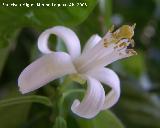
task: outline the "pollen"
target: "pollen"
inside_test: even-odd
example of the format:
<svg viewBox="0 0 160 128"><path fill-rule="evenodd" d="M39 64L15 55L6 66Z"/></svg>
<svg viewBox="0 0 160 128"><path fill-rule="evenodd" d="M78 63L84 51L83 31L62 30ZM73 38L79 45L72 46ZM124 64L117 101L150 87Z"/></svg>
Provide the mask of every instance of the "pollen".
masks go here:
<svg viewBox="0 0 160 128"><path fill-rule="evenodd" d="M124 25L114 32L113 35L114 38L121 39L125 38L130 39L133 37L134 33L135 23L133 26L125 25Z"/></svg>
<svg viewBox="0 0 160 128"><path fill-rule="evenodd" d="M128 46L127 43L123 42L120 44L119 43L119 47L127 47Z"/></svg>

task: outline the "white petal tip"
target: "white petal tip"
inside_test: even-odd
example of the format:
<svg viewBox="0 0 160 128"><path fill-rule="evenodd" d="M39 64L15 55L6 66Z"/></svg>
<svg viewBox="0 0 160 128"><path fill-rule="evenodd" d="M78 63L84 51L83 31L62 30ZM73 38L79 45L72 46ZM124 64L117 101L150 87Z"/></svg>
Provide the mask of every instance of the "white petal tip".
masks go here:
<svg viewBox="0 0 160 128"><path fill-rule="evenodd" d="M31 92L31 91L20 86L19 87L19 91L21 94L25 94Z"/></svg>
<svg viewBox="0 0 160 128"><path fill-rule="evenodd" d="M105 93L103 88L99 81L98 81L95 79L88 77L87 80L88 86L87 91L82 101L80 102L79 100L75 100L72 105L71 109L73 112L74 113L79 116L83 118L90 119L94 117L100 112L102 107L104 103L105 97Z"/></svg>
<svg viewBox="0 0 160 128"><path fill-rule="evenodd" d="M21 94L25 94L29 92L25 90L24 90L20 88L19 87L19 91Z"/></svg>
<svg viewBox="0 0 160 128"><path fill-rule="evenodd" d="M48 45L49 36L52 34L56 35L57 36L63 40L66 45L66 46L68 50L68 51L73 58L75 58L79 56L81 52L80 42L76 34L70 29L66 27L60 26L57 26L50 28L46 30L42 33L40 35L38 39L38 47L41 52L45 54L51 53L53 51L51 50L50 49Z"/></svg>
<svg viewBox="0 0 160 128"><path fill-rule="evenodd" d="M88 119L90 119L96 116L97 115L93 115L83 114L78 111L77 108L80 104L80 101L76 99L76 101L75 99L71 107L72 112L80 117Z"/></svg>
<svg viewBox="0 0 160 128"><path fill-rule="evenodd" d="M21 94L25 94L31 92L27 89L26 89L24 85L26 85L21 83L23 82L19 80L18 83L19 91ZM19 79L20 79L20 78L19 77Z"/></svg>
<svg viewBox="0 0 160 128"><path fill-rule="evenodd" d="M75 111L75 109L80 103L80 101L78 100L74 100L73 105L72 103L71 110L74 111Z"/></svg>
<svg viewBox="0 0 160 128"><path fill-rule="evenodd" d="M76 72L76 71L73 64L72 65L71 57L66 53L61 52L57 52L57 53L48 54L43 56L37 60L32 63L23 70L20 75L18 79L18 84L20 92L23 94L34 91L34 90L38 89L43 86L50 82L51 81L67 74L71 74Z"/></svg>

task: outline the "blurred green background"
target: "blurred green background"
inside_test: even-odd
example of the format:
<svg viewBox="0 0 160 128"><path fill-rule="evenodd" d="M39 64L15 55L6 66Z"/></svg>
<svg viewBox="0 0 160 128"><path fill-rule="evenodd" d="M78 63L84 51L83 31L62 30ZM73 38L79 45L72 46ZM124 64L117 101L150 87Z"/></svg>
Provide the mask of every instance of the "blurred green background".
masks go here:
<svg viewBox="0 0 160 128"><path fill-rule="evenodd" d="M14 7L6 7L2 6L2 2L14 2L21 3L17 0L0 0L0 81L0 128L64 128L120 128L160 128L160 45L160 0L89 0L66 1L62 0L53 2L58 3L68 3L72 2L75 4L78 2L86 2L88 6L86 7L77 6L69 7L42 7L38 8ZM134 39L136 43L135 49L138 53L138 55L114 63L108 66L118 73L121 81L121 97L118 103L108 111L107 110L101 113L95 118L91 120L82 119L73 114L70 110L71 102L77 97L83 97L83 95L72 94L67 97L63 106L64 116L58 117L58 112L57 100L60 96L57 94L56 89L63 79L59 79L50 83L38 90L23 97L18 90L17 79L21 71L30 63L41 55L37 48L36 44L38 36L43 30L56 25L63 25L69 27L75 31L80 39L82 46L92 34L98 33L102 37L113 24L118 28L120 26L126 24L132 25L136 22L136 26ZM52 49L64 49L63 43L54 36L50 39ZM81 87L76 83L72 82L70 86L72 88ZM43 3L54 1L48 0L35 1ZM50 108L50 99L54 106ZM24 0L20 2L32 2Z"/></svg>

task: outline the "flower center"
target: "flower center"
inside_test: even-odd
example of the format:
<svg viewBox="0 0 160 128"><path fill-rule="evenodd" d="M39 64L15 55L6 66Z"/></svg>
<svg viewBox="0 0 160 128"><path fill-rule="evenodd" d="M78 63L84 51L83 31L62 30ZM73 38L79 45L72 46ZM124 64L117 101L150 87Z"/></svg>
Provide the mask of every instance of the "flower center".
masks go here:
<svg viewBox="0 0 160 128"><path fill-rule="evenodd" d="M87 81L81 76L83 75L78 74L74 73L76 74L72 74L68 77L71 79L76 82L81 83L79 84L83 84Z"/></svg>
<svg viewBox="0 0 160 128"><path fill-rule="evenodd" d="M107 48L111 45L109 44L114 44L114 50L118 51L120 55L121 54L123 53L119 52L124 49L126 50L124 51L128 54L132 54L134 55L138 54L131 48L133 48L135 43L133 39L132 38L134 34L134 29L136 24L132 25L134 26L124 25L114 32L112 34L113 29L114 31L113 27L109 30L108 37L106 34L106 36L103 40L103 44L105 48Z"/></svg>
<svg viewBox="0 0 160 128"><path fill-rule="evenodd" d="M124 25L115 31L113 33L113 27L110 29L100 42L86 52L81 55L75 62L76 67L79 73L84 73L90 70L91 69L99 67L103 67L119 59L120 59L134 55L138 54L133 50L134 45L134 41L132 38L134 34L135 23L133 26L125 25Z"/></svg>

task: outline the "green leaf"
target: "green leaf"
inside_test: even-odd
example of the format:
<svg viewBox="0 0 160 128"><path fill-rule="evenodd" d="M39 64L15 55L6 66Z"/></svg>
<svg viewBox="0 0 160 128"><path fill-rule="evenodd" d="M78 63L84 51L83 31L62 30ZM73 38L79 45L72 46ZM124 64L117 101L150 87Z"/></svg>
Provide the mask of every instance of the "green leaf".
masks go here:
<svg viewBox="0 0 160 128"><path fill-rule="evenodd" d="M6 60L9 52L8 53L9 49L10 48L4 48L0 50L1 61L0 62L0 77Z"/></svg>
<svg viewBox="0 0 160 128"><path fill-rule="evenodd" d="M80 128L124 128L124 127L120 121L111 111L107 110L105 111L104 111L99 114L94 118L90 120L84 119L77 119L78 125L79 123Z"/></svg>
<svg viewBox="0 0 160 128"><path fill-rule="evenodd" d="M0 43L3 43L5 40L9 39L16 30L25 27L31 27L36 28L40 30L45 29L52 26L57 25L75 26L75 25L79 24L84 20L86 19L89 14L95 6L97 2L95 1L97 0L92 0L92 2L89 1L91 0L77 0L76 2L74 1L70 1L70 3L74 3L76 5L72 7L69 6L65 7L28 7L30 8L24 7L7 7L3 6L4 7L0 8L0 12L1 16L0 21L1 26L0 27ZM32 1L32 2L27 1L23 1L24 4L25 3L35 4L39 2L42 3L51 3L60 4L62 5L64 3L70 4L69 3L63 0L55 2L56 1L49 0L47 1L37 0L36 3ZM77 3L84 3L84 1L87 5L87 7L83 6L77 6ZM13 0L12 2L20 4L22 1L20 2L17 0ZM7 0L3 3L11 3L10 0ZM2 7L2 3L1 1L0 4ZM13 21L15 22L10 22Z"/></svg>
<svg viewBox="0 0 160 128"><path fill-rule="evenodd" d="M14 27L17 26L30 25L34 26L35 25L41 27L46 27L59 24L64 25L72 25L70 26L76 25L82 22L89 14L95 6L97 2L96 0L92 0L92 2L89 1L91 0L77 0L76 2L73 0L69 1L71 2L67 2L64 0L54 1L54 2L51 0L44 1L44 0L31 1L31 2L24 0L23 3L31 3L35 5L38 3L50 3L61 4L65 3L69 6L63 7L50 7L35 7L37 6L26 8L28 7L7 7L3 6L4 7L0 9L1 17L3 17L0 21L7 21L2 23L5 24L7 24ZM77 6L78 3L85 3L88 5L86 6ZM23 1L19 2L18 0L12 0L12 2L20 4ZM7 0L3 3L11 3L10 0ZM75 5L71 7L70 8L69 4L72 3ZM14 21L15 22L10 22L10 20ZM5 28L5 27L6 26L2 27ZM1 4L2 5L2 1Z"/></svg>
<svg viewBox="0 0 160 128"><path fill-rule="evenodd" d="M17 128L23 125L27 117L29 109L30 109L30 104L22 104L20 105L15 105L11 107L8 107L0 108L0 127L5 128Z"/></svg>
<svg viewBox="0 0 160 128"><path fill-rule="evenodd" d="M10 88L11 91L0 90L2 94L3 92L7 93L4 100L4 97L3 100L0 100L0 127L7 128L17 128L24 127L26 124L26 122L32 103L39 103L44 104L48 106L51 106L51 102L45 97L41 96L37 96L33 95L25 96L20 97L20 95L15 87L15 85L14 88ZM10 83L9 85L13 85L15 84ZM12 97L16 97L17 98L12 98ZM4 85L7 86L9 86L8 85ZM7 95L8 94L10 95Z"/></svg>
<svg viewBox="0 0 160 128"><path fill-rule="evenodd" d="M13 106L0 107L0 127L5 128L17 128L22 127L22 126L25 122L27 118L29 110L30 110L31 104L32 103L22 103L24 104L11 105ZM19 95L19 93L17 93L17 88L15 88L15 86L12 89L11 87L9 91L7 90L2 90L1 88L1 94L5 93L5 96L3 97L7 98L14 97ZM5 87L9 85L14 85L13 83L7 83L9 84L5 84Z"/></svg>
<svg viewBox="0 0 160 128"><path fill-rule="evenodd" d="M1 78L1 74L3 70L3 68L4 66L6 61L11 49L12 49L13 46L14 48L15 42L16 41L12 41L16 39L15 38L18 32L18 30L16 30L14 34L13 32L12 35L9 39L5 40L3 40L3 38L0 38L0 58L1 56L0 63L0 76ZM8 43L13 42L10 44ZM1 31L1 26L0 29ZM0 36L1 37L1 33Z"/></svg>
<svg viewBox="0 0 160 128"><path fill-rule="evenodd" d="M51 101L46 97L42 96L33 95L31 96L26 96L14 98L7 99L5 100L1 100L0 103L0 107L4 107L14 105L26 103L34 102L43 104L47 106L51 107L52 105Z"/></svg>
<svg viewBox="0 0 160 128"><path fill-rule="evenodd" d="M121 98L115 109L116 114L117 114L126 125L127 127L132 128L159 128L160 126L160 121L159 123L160 115L160 103L158 98L155 94L151 94L140 89L135 87L136 82L132 81L130 81L124 80L126 81L122 83L123 87L122 88L122 93Z"/></svg>
<svg viewBox="0 0 160 128"><path fill-rule="evenodd" d="M0 1L0 12L1 17L0 20L0 54L1 58L0 65L0 74L2 70L10 50L8 50L9 44L15 41L11 41L9 40L13 40L13 36L18 31L25 27L30 27L35 28L39 30L45 29L49 27L57 25L74 26L81 23L81 22L87 18L89 14L95 6L97 2L95 1L97 0L92 0L92 2L89 1L91 0L85 0L69 1L77 5L77 3L81 3L85 2L87 3L87 7L76 6L70 7L69 6L65 7L28 7L30 8L24 7L6 7L1 5L4 3L31 3L36 3L33 1L29 1L25 0L21 1L16 0L12 0L12 2L10 0L6 0L5 2ZM38 0L35 2L46 3L51 3L60 4L65 3L69 4L69 3L63 0L57 1L57 2L50 0L46 1L42 0Z"/></svg>

